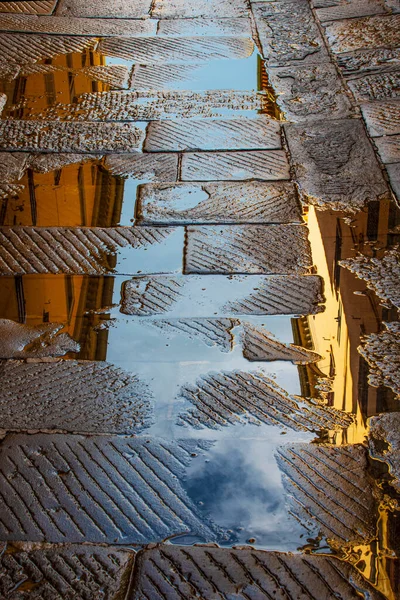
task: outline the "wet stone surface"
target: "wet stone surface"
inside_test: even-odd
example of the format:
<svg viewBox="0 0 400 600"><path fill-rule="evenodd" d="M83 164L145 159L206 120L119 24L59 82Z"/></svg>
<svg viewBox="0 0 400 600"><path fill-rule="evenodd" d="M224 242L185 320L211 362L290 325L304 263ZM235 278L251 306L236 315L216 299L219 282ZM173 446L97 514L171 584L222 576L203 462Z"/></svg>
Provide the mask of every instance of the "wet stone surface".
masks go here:
<svg viewBox="0 0 400 600"><path fill-rule="evenodd" d="M399 503L400 295L399 0L0 0L0 600L234 600L351 600L395 600L400 594L398 527Z"/></svg>

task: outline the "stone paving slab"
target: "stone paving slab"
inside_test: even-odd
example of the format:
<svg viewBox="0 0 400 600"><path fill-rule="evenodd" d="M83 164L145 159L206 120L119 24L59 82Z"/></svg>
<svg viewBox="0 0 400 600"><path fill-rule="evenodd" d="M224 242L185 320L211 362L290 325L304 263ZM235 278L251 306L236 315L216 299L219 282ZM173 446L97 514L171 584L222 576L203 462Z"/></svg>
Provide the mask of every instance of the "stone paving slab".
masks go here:
<svg viewBox="0 0 400 600"><path fill-rule="evenodd" d="M201 521L196 508L188 498L180 482L193 459L193 454L199 455L208 444L197 440L155 441L150 438L115 436L86 436L59 434L36 434L32 435L10 434L0 444L1 517L0 526L0 540L7 541L89 542L99 543L140 544L161 541L173 535L188 533L213 541L215 537L211 529Z"/></svg>
<svg viewBox="0 0 400 600"><path fill-rule="evenodd" d="M115 433L136 434L148 427L151 421L151 395L146 386L138 377L104 362L78 361L72 360L28 361L0 360L0 428L6 430L60 430L78 433Z"/></svg>
<svg viewBox="0 0 400 600"><path fill-rule="evenodd" d="M273 151L245 151L184 153L182 159L181 181L227 181L232 180L236 181L254 179L269 181L290 180L289 166L286 153L280 150Z"/></svg>
<svg viewBox="0 0 400 600"><path fill-rule="evenodd" d="M341 0L334 2L328 0L326 7L317 9L316 12L318 19L323 22L328 21L347 19L358 17L362 17L390 13L390 9L384 0Z"/></svg>
<svg viewBox="0 0 400 600"><path fill-rule="evenodd" d="M243 353L246 358L251 361L264 361L287 360L297 364L308 364L318 362L322 357L317 353L305 348L291 344L285 344L277 339L264 327L245 322L243 325Z"/></svg>
<svg viewBox="0 0 400 600"><path fill-rule="evenodd" d="M325 28L328 43L333 52L338 53L347 52L362 49L373 49L381 47L386 48L397 47L400 43L400 15L388 15L376 16L332 22L326 25Z"/></svg>
<svg viewBox="0 0 400 600"><path fill-rule="evenodd" d="M302 125L286 125L285 130L296 175L301 191L307 199L320 206L333 207L352 212L360 209L367 202L387 196L387 187L373 149L366 135L362 121L357 119Z"/></svg>
<svg viewBox="0 0 400 600"><path fill-rule="evenodd" d="M277 459L283 475L283 483L288 495L288 504L293 514L303 523L318 524L324 535L343 544L348 541L365 543L375 538L376 534L377 505L376 492L367 471L367 450L363 445L343 446L338 447L309 444L294 444L281 447L277 453Z"/></svg>
<svg viewBox="0 0 400 600"><path fill-rule="evenodd" d="M400 412L395 412L378 415L372 418L369 423L370 425L371 438L369 443L371 452L373 457L388 464L390 474L392 479L389 483L400 493Z"/></svg>
<svg viewBox="0 0 400 600"><path fill-rule="evenodd" d="M386 169L388 174L390 183L394 193L398 200L400 201L400 162L392 164L386 165Z"/></svg>
<svg viewBox="0 0 400 600"><path fill-rule="evenodd" d="M361 110L368 129L369 134L373 137L394 134L400 134L400 99L398 100L392 100L370 103L361 105Z"/></svg>
<svg viewBox="0 0 400 600"><path fill-rule="evenodd" d="M273 598L277 600L332 600L335 596L353 600L357 600L360 592L374 600L383 600L383 596L372 587L359 573L354 567L331 556L288 554L276 552L266 552L249 548L234 549L199 546L182 547L169 545L149 548L137 555L136 571L137 575L129 596L129 600L148 600L156 597L162 600L180 600L197 597L206 600L228 600L238 595L249 600L260 600Z"/></svg>
<svg viewBox="0 0 400 600"><path fill-rule="evenodd" d="M200 17L241 17L248 14L248 4L243 0L197 0L196 3L188 2L185 0L170 0L166 3L165 0L155 0L153 4L151 13L153 18L168 19Z"/></svg>
<svg viewBox="0 0 400 600"><path fill-rule="evenodd" d="M212 16L206 17L166 19L159 22L157 28L157 35L164 36L180 37L205 35L208 36L222 36L251 37L252 35L250 18L234 17L217 18L214 13Z"/></svg>
<svg viewBox="0 0 400 600"><path fill-rule="evenodd" d="M64 36L93 36L97 37L120 36L129 36L156 35L157 23L155 20L134 20L112 19L78 18L74 18L58 16L43 16L0 14L0 31L52 34L58 34Z"/></svg>
<svg viewBox="0 0 400 600"><path fill-rule="evenodd" d="M106 228L94 228L26 227L1 227L0 232L0 275L61 273L74 275L98 275L106 273L135 274L139 272L179 272L182 262L183 240L183 232L169 228L136 228L128 227ZM123 252L122 260L118 260L118 255ZM158 258L157 263L154 255L156 250ZM152 246L156 246L152 253L150 251Z"/></svg>
<svg viewBox="0 0 400 600"><path fill-rule="evenodd" d="M328 54L321 35L307 0L285 0L278 2L258 2L252 3L252 7L264 56L270 66L277 66L292 62L309 64L328 60ZM295 21L296 27L292 28Z"/></svg>
<svg viewBox="0 0 400 600"><path fill-rule="evenodd" d="M191 226L187 227L184 273L220 273L224 274L235 273L274 274L306 274L312 265L311 250L308 240L308 229L302 225L222 225Z"/></svg>
<svg viewBox="0 0 400 600"><path fill-rule="evenodd" d="M8 120L0 122L0 150L17 150L55 152L77 152L81 153L90 152L122 152L137 149L141 144L144 135L142 130L129 123L107 123L73 122Z"/></svg>
<svg viewBox="0 0 400 600"><path fill-rule="evenodd" d="M76 544L66 545L53 545L49 544L39 545L22 543L6 547L0 558L0 596L8 600L42 600L46 599L57 600L73 599L78 600L111 600L126 594L135 556L135 550L108 546Z"/></svg>
<svg viewBox="0 0 400 600"><path fill-rule="evenodd" d="M159 181L176 181L178 177L178 155L171 153L161 154L163 153L151 154L130 153L132 154L118 154L106 156L105 163L106 167L115 175L133 177L140 180Z"/></svg>
<svg viewBox="0 0 400 600"><path fill-rule="evenodd" d="M68 333L60 331L65 327L62 323L43 323L32 325L21 323L8 319L0 319L0 358L40 358L64 356L69 352L78 353L81 347L76 341L72 339Z"/></svg>
<svg viewBox="0 0 400 600"><path fill-rule="evenodd" d="M139 186L136 213L139 223L150 224L155 224L236 223L287 223L302 222L301 211L294 185L288 182L268 183L252 181L254 182L245 182L191 183L175 183L147 184Z"/></svg>
<svg viewBox="0 0 400 600"><path fill-rule="evenodd" d="M135 65L130 85L130 87L136 90L161 90L190 89L197 76L199 70L204 68L204 63L190 63L186 64L161 64Z"/></svg>
<svg viewBox="0 0 400 600"><path fill-rule="evenodd" d="M199 428L217 429L240 423L258 425L264 424L296 431L305 431L338 430L348 427L353 421L353 416L322 404L316 401L290 396L272 380L262 375L240 371L207 374L198 379L195 385L186 385L181 388L179 396L195 406L181 413L178 418L178 424Z"/></svg>
<svg viewBox="0 0 400 600"><path fill-rule="evenodd" d="M351 112L351 103L339 78L334 65L330 63L297 67L271 68L267 69L269 81L272 86L277 97L277 103L285 116L286 120L294 122L310 121L314 119L332 119L350 116Z"/></svg>
<svg viewBox="0 0 400 600"><path fill-rule="evenodd" d="M212 118L173 120L154 121L148 125L143 149L148 152L171 151L218 150L253 150L278 149L282 148L280 133L280 124L266 116L262 116L221 119Z"/></svg>
<svg viewBox="0 0 400 600"><path fill-rule="evenodd" d="M394 322L383 323L384 328L378 333L373 333L367 336L362 340L363 344L357 349L368 364L369 368L369 384L375 387L385 386L391 389L394 393L398 401L400 398L400 321L392 321Z"/></svg>
<svg viewBox="0 0 400 600"><path fill-rule="evenodd" d="M320 304L323 300L322 291L322 280L317 276L276 276L234 275L228 276L208 275L167 276L136 277L126 282L123 286L121 312L128 315L147 316L164 315L168 317L189 318L206 317L234 317L242 315L307 314L314 314L323 310Z"/></svg>
<svg viewBox="0 0 400 600"><path fill-rule="evenodd" d="M59 0L56 13L58 15L72 17L95 17L118 18L144 19L150 17L150 9L152 4L152 0L131 0L128 2L125 0L113 0L112 4L107 0L87 0L83 2L80 0Z"/></svg>
<svg viewBox="0 0 400 600"><path fill-rule="evenodd" d="M184 37L172 39L166 37L146 38L104 38L99 43L97 49L100 53L145 64L173 63L180 64L194 63L216 59L236 59L247 58L253 53L254 43L250 38L224 37L200 37Z"/></svg>
<svg viewBox="0 0 400 600"><path fill-rule="evenodd" d="M383 69L381 72L377 71L371 74L367 74L363 76L352 77L348 78L347 83L355 98L359 102L365 102L378 101L382 100L400 98L400 68L392 68L391 70Z"/></svg>
<svg viewBox="0 0 400 600"><path fill-rule="evenodd" d="M400 66L400 48L379 48L377 49L366 49L353 52L349 52L337 55L337 62L342 71L345 76L353 76L361 74L382 73L386 71L391 71Z"/></svg>
<svg viewBox="0 0 400 600"><path fill-rule="evenodd" d="M394 135L390 136L375 138L374 143L376 144L380 158L384 164L391 164L400 162L400 135Z"/></svg>
<svg viewBox="0 0 400 600"><path fill-rule="evenodd" d="M57 0L18 0L14 1L2 1L0 4L0 13L13 13L49 15L53 12L57 4Z"/></svg>

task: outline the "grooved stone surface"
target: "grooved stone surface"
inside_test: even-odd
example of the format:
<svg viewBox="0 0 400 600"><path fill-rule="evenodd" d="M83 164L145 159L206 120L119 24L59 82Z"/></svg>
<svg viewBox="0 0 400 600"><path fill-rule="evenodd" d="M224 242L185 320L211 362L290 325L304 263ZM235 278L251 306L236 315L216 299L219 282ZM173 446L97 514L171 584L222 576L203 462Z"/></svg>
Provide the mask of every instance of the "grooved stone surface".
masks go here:
<svg viewBox="0 0 400 600"><path fill-rule="evenodd" d="M318 63L329 58L321 35L310 8L308 0L293 0L295 1L271 2L259 2L252 5L259 36L263 50L263 54L270 66L283 65L288 62Z"/></svg>
<svg viewBox="0 0 400 600"><path fill-rule="evenodd" d="M268 69L268 77L277 97L277 102L286 119L294 122L309 121L313 119L330 119L349 116L351 109L351 104L337 74L335 66L329 63L316 65L311 65L300 67L272 68Z"/></svg>
<svg viewBox="0 0 400 600"><path fill-rule="evenodd" d="M377 49L365 49L353 52L350 52L337 55L337 60L339 67L343 70L344 75L349 76L364 73L370 73L378 71L389 71L396 67L400 66L400 48L379 48Z"/></svg>
<svg viewBox="0 0 400 600"><path fill-rule="evenodd" d="M185 261L185 273L253 273L276 274L305 274L312 264L311 251L308 240L308 229L301 225L275 225L213 226L188 226L187 231Z"/></svg>
<svg viewBox="0 0 400 600"><path fill-rule="evenodd" d="M372 137L395 134L400 134L400 99L398 100L392 100L363 104L361 108L364 119L366 122L369 133Z"/></svg>
<svg viewBox="0 0 400 600"><path fill-rule="evenodd" d="M103 362L75 361L26 362L9 360L0 362L0 420L1 428L7 430L63 430L73 432L112 433L137 433L150 424L151 396L145 384L136 376Z"/></svg>
<svg viewBox="0 0 400 600"><path fill-rule="evenodd" d="M197 380L196 385L184 385L180 391L180 396L195 406L179 415L178 423L187 425L200 429L204 427L215 429L237 423L249 423L255 425L267 424L299 431L339 430L348 427L353 421L353 416L311 400L290 396L272 380L262 375L240 371L206 375Z"/></svg>
<svg viewBox="0 0 400 600"><path fill-rule="evenodd" d="M84 274L92 275L115 272L136 273L141 261L139 252L156 244L160 245L159 251L170 255L172 270L178 268L181 262L182 246L177 248L172 236L175 230L164 228L137 228L125 227L111 228L4 227L0 229L0 275L46 273ZM117 265L116 254L124 248L128 249L130 261ZM143 268L154 270L154 265L149 267L142 256ZM168 266L159 261L158 268L164 270Z"/></svg>
<svg viewBox="0 0 400 600"><path fill-rule="evenodd" d="M392 477L391 484L400 493L400 411L393 413L388 413L373 417L369 422L371 435L370 446L372 452L372 456L387 463L389 467L389 472ZM382 449L382 446L387 447L386 451Z"/></svg>
<svg viewBox="0 0 400 600"><path fill-rule="evenodd" d="M57 152L120 152L138 148L142 140L143 134L141 130L129 123L105 123L38 121L9 120L0 122L0 149L9 150L16 150L20 149L36 151Z"/></svg>
<svg viewBox="0 0 400 600"><path fill-rule="evenodd" d="M16 544L5 550L0 559L0 596L8 600L64 600L70 598L74 600L97 599L110 600L126 593L130 574L134 564L135 552L130 549L121 549L111 546L107 547L91 545L49 545Z"/></svg>
<svg viewBox="0 0 400 600"><path fill-rule="evenodd" d="M376 137L374 141L377 147L381 159L384 164L400 163L400 135L399 135L386 136L377 138Z"/></svg>
<svg viewBox="0 0 400 600"><path fill-rule="evenodd" d="M281 447L276 454L283 476L283 483L288 494L287 501L293 514L304 523L318 523L323 534L332 539L341 542L366 542L374 538L376 534L377 507L372 483L367 473L367 452L364 446L360 445L335 447L310 444L294 444Z"/></svg>
<svg viewBox="0 0 400 600"><path fill-rule="evenodd" d="M31 33L38 33L68 35L75 36L73 35L103 36L130 36L150 35L156 33L156 22L149 20L93 19L62 17L63 16L40 17L24 15L12 15L0 14L0 30Z"/></svg>
<svg viewBox="0 0 400 600"><path fill-rule="evenodd" d="M152 16L156 18L167 19L202 17L238 17L248 14L247 4L245 0L196 0L196 2L188 2L185 0L155 0L152 10Z"/></svg>
<svg viewBox="0 0 400 600"><path fill-rule="evenodd" d="M211 183L147 184L140 186L138 195L137 214L140 222L152 224L190 223L268 223L301 222L301 212L295 189L292 183L234 182Z"/></svg>
<svg viewBox="0 0 400 600"><path fill-rule="evenodd" d="M246 151L183 153L181 181L207 181L242 180L255 179L267 181L285 180L290 179L289 166L285 152L280 150L273 151Z"/></svg>
<svg viewBox="0 0 400 600"><path fill-rule="evenodd" d="M141 316L164 315L171 317L206 317L251 315L284 314L311 314L320 312L321 308L318 304L323 301L321 279L316 276L200 276L174 276L136 277L123 285L121 313Z"/></svg>
<svg viewBox="0 0 400 600"><path fill-rule="evenodd" d="M189 532L213 540L213 532L201 522L196 510L179 483L192 459L191 454L207 447L207 442L188 440L169 442L152 440L148 438L115 436L41 435L10 434L0 445L0 500L1 504L0 539L4 541L101 542L124 544L157 542L173 535Z"/></svg>
<svg viewBox="0 0 400 600"><path fill-rule="evenodd" d="M50 15L53 11L57 3L57 0L18 0L14 1L2 1L0 4L0 13L8 13L37 14Z"/></svg>
<svg viewBox="0 0 400 600"><path fill-rule="evenodd" d="M294 362L296 364L307 364L319 361L322 357L314 352L305 348L291 344L284 344L278 340L264 328L250 323L243 323L244 330L243 337L243 353L246 358L251 361L265 361L286 360Z"/></svg>
<svg viewBox="0 0 400 600"><path fill-rule="evenodd" d="M196 339L200 340L208 346L212 347L215 346L224 352L230 352L233 348L233 335L232 331L240 322L236 319L231 319L227 318L215 319L173 319L167 320L161 319L157 319L151 322L153 326L157 327L161 330L168 333L178 333L183 334L191 339Z"/></svg>
<svg viewBox="0 0 400 600"><path fill-rule="evenodd" d="M376 200L387 196L388 190L373 149L367 137L361 120L348 120L324 122L305 126L301 125L287 125L285 130L296 175L302 193L314 204L354 212L360 209L367 201Z"/></svg>
<svg viewBox="0 0 400 600"><path fill-rule="evenodd" d="M81 346L65 332L60 332L64 326L62 323L44 323L33 325L29 325L25 323L20 323L7 319L0 319L0 358L43 358L63 356L69 352L79 352Z"/></svg>
<svg viewBox="0 0 400 600"><path fill-rule="evenodd" d="M160 151L213 150L246 150L281 149L280 123L265 116L247 117L224 119L206 118L200 119L165 121L151 122L148 127L143 151L155 152Z"/></svg>
<svg viewBox="0 0 400 600"><path fill-rule="evenodd" d="M378 48L380 47L387 48L399 46L400 42L400 15L386 15L384 16L376 16L332 22L325 27L328 42L333 52L338 53L347 52L361 49Z"/></svg>
<svg viewBox="0 0 400 600"><path fill-rule="evenodd" d="M250 38L222 37L207 37L202 36L172 39L160 37L154 38L106 38L100 41L97 50L104 54L138 62L142 64L167 63L181 63L207 61L214 59L236 59L249 57L253 52L254 44Z"/></svg>
<svg viewBox="0 0 400 600"><path fill-rule="evenodd" d="M168 545L145 550L137 556L137 571L138 575L128 600L149 600L155 598L163 600L180 600L191 598L201 598L205 600L244 598L251 600L265 600L273 598L277 600L332 600L339 597L348 600L358 600L360 592L372 600L383 600L382 596L350 565L334 558L315 555L288 554L275 552L265 552L248 548L238 549L192 546L183 547Z"/></svg>
<svg viewBox="0 0 400 600"><path fill-rule="evenodd" d="M382 14L389 12L386 8L384 0L338 0L329 2L328 0L327 7L317 9L316 13L319 20L323 21L328 21L346 19Z"/></svg>
<svg viewBox="0 0 400 600"><path fill-rule="evenodd" d="M170 153L162 154L148 154L133 153L129 154L107 155L105 162L106 167L115 175L133 177L140 180L161 181L176 181L178 176L178 155Z"/></svg>
<svg viewBox="0 0 400 600"><path fill-rule="evenodd" d="M208 36L225 36L252 37L250 18L234 17L217 18L213 15L209 17L182 18L168 19L163 20L158 23L157 31L157 35L164 36L181 37L207 35Z"/></svg>
<svg viewBox="0 0 400 600"><path fill-rule="evenodd" d="M77 17L102 17L135 18L139 19L149 17L152 0L129 0L129 3L125 0L115 0L111 3L107 0L87 0L83 2L80 0L59 0L57 11L57 15L63 15Z"/></svg>
<svg viewBox="0 0 400 600"><path fill-rule="evenodd" d="M390 69L392 70L383 69L380 71L362 76L350 77L347 82L355 98L359 102L365 102L395 98L400 98L400 69Z"/></svg>
<svg viewBox="0 0 400 600"><path fill-rule="evenodd" d="M163 90L186 89L190 89L193 80L197 78L198 71L204 68L204 63L174 64L162 64L135 65L130 88L137 90Z"/></svg>

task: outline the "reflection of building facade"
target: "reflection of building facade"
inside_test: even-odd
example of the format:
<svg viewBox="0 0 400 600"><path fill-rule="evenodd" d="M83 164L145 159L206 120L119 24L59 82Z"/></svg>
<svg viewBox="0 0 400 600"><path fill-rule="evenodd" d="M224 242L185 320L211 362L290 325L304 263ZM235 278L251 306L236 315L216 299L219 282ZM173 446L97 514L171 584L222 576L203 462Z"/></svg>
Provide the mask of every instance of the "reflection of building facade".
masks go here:
<svg viewBox="0 0 400 600"><path fill-rule="evenodd" d="M385 388L372 388L368 386L368 366L357 350L362 335L379 331L383 320L391 319L390 311L381 306L376 296L366 288L366 283L358 279L346 269L340 268L337 261L357 255L358 251L368 253L374 252L368 242L376 242L378 251L394 244L393 236L384 232L392 229L399 221L399 211L389 201L383 201L379 204L371 203L366 211L359 214L352 227L344 222L338 213L327 211L317 211L311 206L307 215L314 263L325 284L326 303L324 312L293 321L295 341L318 352L324 358L318 364L299 368L303 395L314 396L318 393L316 387L321 374L332 378L332 385L328 397L329 404L339 409L354 413L357 417L358 427L349 429L347 442L351 443L364 441L366 418L390 407L392 400L391 392Z"/></svg>
<svg viewBox="0 0 400 600"><path fill-rule="evenodd" d="M121 214L124 184L123 180L110 174L102 165L100 160L93 159L88 161L78 161L48 173L37 173L29 168L19 182L24 187L17 197L5 199L0 211L0 225L73 226L95 226L106 227L118 224ZM113 277L46 276L36 275L12 278L3 278L0 282L0 309L2 317L32 324L47 322L66 323L65 329L81 346L80 358L104 360L106 358L107 330L92 331L101 318L93 314L82 317L86 313L112 304ZM42 63L54 67L54 71L24 75L11 82L3 83L0 91L4 91L8 98L8 115L21 118L37 114L58 102L65 104L71 103L77 95L88 92L109 90L109 85L97 81L77 70L87 66L105 65L105 57L88 50L83 52L59 56ZM20 105L16 110L10 109L10 105Z"/></svg>

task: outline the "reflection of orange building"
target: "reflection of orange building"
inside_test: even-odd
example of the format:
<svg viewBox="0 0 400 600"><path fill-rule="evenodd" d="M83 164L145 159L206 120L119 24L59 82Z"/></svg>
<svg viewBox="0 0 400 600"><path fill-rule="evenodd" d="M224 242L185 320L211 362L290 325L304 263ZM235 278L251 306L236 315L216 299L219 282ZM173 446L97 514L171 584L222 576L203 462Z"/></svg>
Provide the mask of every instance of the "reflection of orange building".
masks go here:
<svg viewBox="0 0 400 600"><path fill-rule="evenodd" d="M5 199L0 212L0 225L71 226L112 226L119 223L122 206L124 181L112 175L102 166L101 160L93 160L74 162L60 169L45 173L37 173L29 168L18 183L24 186L18 197ZM81 346L80 358L102 360L106 359L107 331L93 332L93 326L98 323L99 317L95 315L81 316L85 313L112 304L113 277L47 276L33 276L0 279L0 313L2 317L33 324L48 322L66 323L65 329ZM14 81L3 84L0 90L7 94L8 102L4 114L18 118L33 116L58 102L68 104L79 94L95 91L105 91L109 89L108 85L95 81L78 70L86 66L105 65L105 58L101 55L88 50L82 53L63 55L42 63L56 69L45 73L34 73L19 77Z"/></svg>

